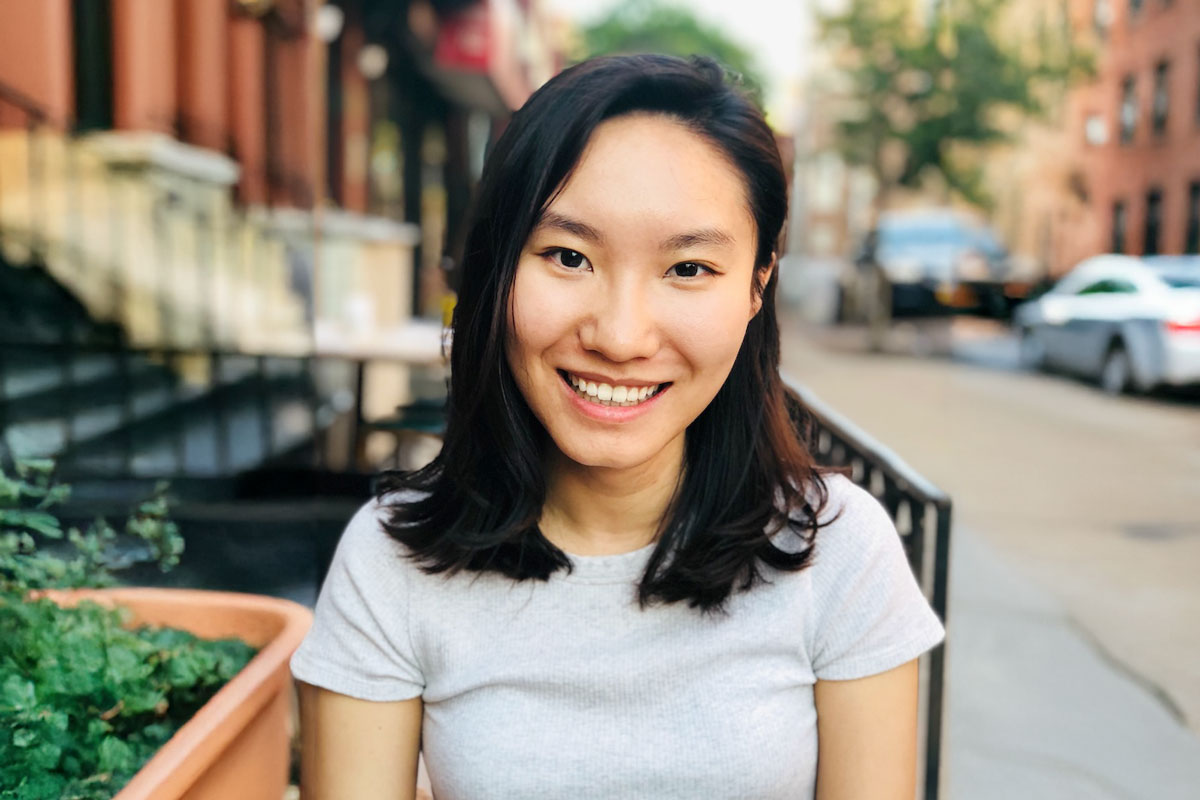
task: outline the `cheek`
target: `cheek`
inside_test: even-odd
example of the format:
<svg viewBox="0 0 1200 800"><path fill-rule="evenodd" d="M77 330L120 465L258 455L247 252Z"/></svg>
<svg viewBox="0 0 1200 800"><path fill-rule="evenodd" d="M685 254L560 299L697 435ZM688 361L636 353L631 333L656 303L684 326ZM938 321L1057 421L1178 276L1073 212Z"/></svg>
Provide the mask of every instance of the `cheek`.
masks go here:
<svg viewBox="0 0 1200 800"><path fill-rule="evenodd" d="M676 347L695 365L710 366L731 366L741 346L751 312L750 298L730 295L714 295L683 305L673 314L670 325Z"/></svg>
<svg viewBox="0 0 1200 800"><path fill-rule="evenodd" d="M516 373L524 372L532 361L543 352L552 348L570 334L570 323L568 305L549 285L537 275L536 270L518 267L511 296L509 336L506 345L510 365Z"/></svg>

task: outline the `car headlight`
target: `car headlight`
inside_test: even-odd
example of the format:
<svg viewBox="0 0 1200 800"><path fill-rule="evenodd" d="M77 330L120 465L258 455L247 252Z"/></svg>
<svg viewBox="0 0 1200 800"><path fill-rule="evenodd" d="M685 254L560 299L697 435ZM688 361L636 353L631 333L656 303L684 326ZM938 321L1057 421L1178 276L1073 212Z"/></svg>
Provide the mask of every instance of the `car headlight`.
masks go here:
<svg viewBox="0 0 1200 800"><path fill-rule="evenodd" d="M889 260L883 266L885 272L890 280L894 283L918 283L925 274L920 260L909 258Z"/></svg>
<svg viewBox="0 0 1200 800"><path fill-rule="evenodd" d="M987 281L990 276L989 266L985 258L978 253L971 252L965 255L957 262L956 273L960 280Z"/></svg>

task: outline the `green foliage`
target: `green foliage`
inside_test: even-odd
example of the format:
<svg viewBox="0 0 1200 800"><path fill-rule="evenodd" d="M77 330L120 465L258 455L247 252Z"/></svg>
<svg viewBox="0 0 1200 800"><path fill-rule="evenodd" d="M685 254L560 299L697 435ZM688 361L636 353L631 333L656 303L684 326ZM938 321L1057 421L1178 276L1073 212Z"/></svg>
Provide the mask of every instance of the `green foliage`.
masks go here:
<svg viewBox="0 0 1200 800"><path fill-rule="evenodd" d="M97 518L85 533L71 527L64 535L58 518L48 510L68 499L71 488L53 481L53 463L45 460L27 460L17 464L16 477L9 477L0 467L0 596L22 596L32 589L102 587L114 584L113 571L125 566L113 547L119 534L102 519ZM167 519L166 485L160 483L151 498L141 503L127 521L124 533L141 541L146 551L142 560L154 560L165 572L176 565L183 550L183 542L176 525ZM43 551L38 545L38 538L60 544L56 551ZM68 542L74 552L70 558L60 553Z"/></svg>
<svg viewBox="0 0 1200 800"><path fill-rule="evenodd" d="M741 77L742 84L752 96L761 101L764 82L749 52L718 29L699 20L685 8L664 4L655 0L626 0L605 17L584 29L584 58L607 54L656 53L687 57L694 54L710 56Z"/></svg>
<svg viewBox="0 0 1200 800"><path fill-rule="evenodd" d="M979 164L959 158L963 150L1005 141L1012 133L999 114L1004 110L1027 116L1043 115L1047 99L1075 78L1090 71L1089 56L1075 46L1065 17L1055 23L1043 15L1018 43L1005 42L999 31L1009 0L957 0L952 4L934 3L934 18L923 25L911 17L911 4L882 0L851 0L844 11L822 18L822 36L836 45L859 112L840 122L840 148L848 162L870 167L884 195L895 185L917 187L930 173L939 174L949 187L971 202L986 206L990 200L982 186ZM901 152L898 166L890 165L884 154L888 147Z"/></svg>
<svg viewBox="0 0 1200 800"><path fill-rule="evenodd" d="M85 602L69 610L35 594L38 589L108 586L115 583L114 572L126 565L113 553L118 534L99 518L85 533L73 528L64 533L56 516L48 510L69 497L69 487L53 483L53 464L45 460L18 463L15 478L0 470L0 800L99 800L112 797L173 733L253 656L254 650L238 640L206 641L182 631L155 628L127 629L128 613ZM166 570L178 562L183 543L175 526L167 520L166 486L160 484L152 498L139 505L123 529L142 543L145 555ZM42 552L41 544L58 545ZM62 554L66 543L74 553Z"/></svg>

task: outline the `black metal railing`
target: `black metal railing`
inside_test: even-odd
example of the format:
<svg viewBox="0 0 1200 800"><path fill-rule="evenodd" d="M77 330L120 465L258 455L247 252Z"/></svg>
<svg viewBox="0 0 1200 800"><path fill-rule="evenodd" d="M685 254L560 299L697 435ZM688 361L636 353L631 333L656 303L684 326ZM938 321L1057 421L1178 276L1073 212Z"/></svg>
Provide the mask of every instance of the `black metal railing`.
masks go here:
<svg viewBox="0 0 1200 800"><path fill-rule="evenodd" d="M365 416L363 396L368 391L372 366L388 360L331 356L255 354L232 350L134 346L117 341L93 342L5 339L0 340L0 457L54 457L73 479L89 479L137 477L176 480L191 476L226 476L282 458L290 458L293 466L325 471L368 472L374 467L365 456L365 440L375 431L397 432L395 421L376 421ZM15 354L40 368L37 385L22 385L13 362ZM197 368L189 379L182 378L184 361ZM356 390L352 397L345 394L349 386Z"/></svg>
<svg viewBox="0 0 1200 800"><path fill-rule="evenodd" d="M952 502L950 498L894 453L816 397L812 392L793 380L784 380L803 406L794 409L793 420L818 462L824 465L848 467L853 481L867 490L881 502L895 523L913 572L938 616L946 622ZM945 681L945 644L940 644L923 658L926 664L921 721L924 730L921 795L926 800L936 800L939 794Z"/></svg>

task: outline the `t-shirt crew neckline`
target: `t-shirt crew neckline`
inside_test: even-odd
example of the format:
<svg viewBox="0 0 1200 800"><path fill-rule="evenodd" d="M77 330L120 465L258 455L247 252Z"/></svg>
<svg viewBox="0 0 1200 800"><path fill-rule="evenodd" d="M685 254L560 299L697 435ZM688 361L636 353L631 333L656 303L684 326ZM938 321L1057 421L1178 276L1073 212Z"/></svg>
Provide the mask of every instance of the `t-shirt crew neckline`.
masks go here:
<svg viewBox="0 0 1200 800"><path fill-rule="evenodd" d="M562 573L562 579L569 582L582 583L625 583L639 578L643 572L656 543L652 543L641 548L624 553L608 555L579 555L563 551L571 563L572 569L570 574Z"/></svg>

